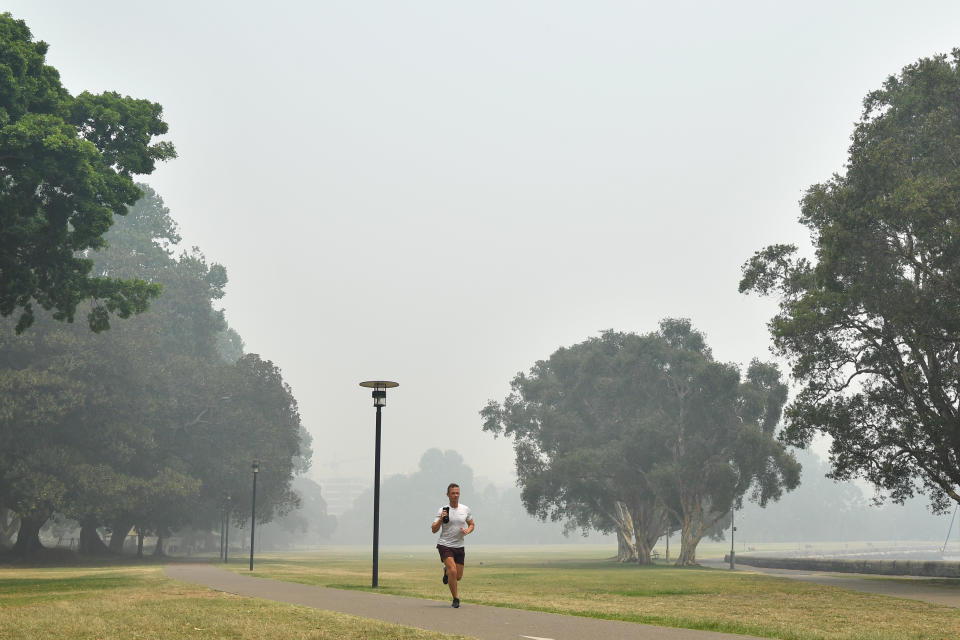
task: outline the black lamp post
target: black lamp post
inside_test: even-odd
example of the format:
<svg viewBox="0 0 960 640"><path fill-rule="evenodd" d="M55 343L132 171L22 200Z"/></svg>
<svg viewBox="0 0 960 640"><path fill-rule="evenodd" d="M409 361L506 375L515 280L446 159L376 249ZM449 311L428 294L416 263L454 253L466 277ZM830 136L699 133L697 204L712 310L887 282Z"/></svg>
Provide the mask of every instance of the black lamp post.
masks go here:
<svg viewBox="0 0 960 640"><path fill-rule="evenodd" d="M230 520L232 511L231 506L231 496L227 493L226 500L225 529L224 541L223 558L224 564L228 563L229 536Z"/></svg>
<svg viewBox="0 0 960 640"><path fill-rule="evenodd" d="M224 494L221 504L221 516L220 545L219 560L224 562L224 538L226 515L226 494Z"/></svg>
<svg viewBox="0 0 960 640"><path fill-rule="evenodd" d="M379 509L380 475L381 425L381 409L386 403L386 389L399 386L398 382L386 381L364 381L359 386L373 389L372 395L376 409L376 427L374 497L373 553L372 587L376 588L378 584L378 557L379 535Z"/></svg>
<svg viewBox="0 0 960 640"><path fill-rule="evenodd" d="M730 563L730 568L731 570L735 569L735 557L734 540L734 536L736 531L736 527L734 523L735 512L735 508L731 507L731 546L729 559Z"/></svg>
<svg viewBox="0 0 960 640"><path fill-rule="evenodd" d="M254 460L252 464L253 480L252 505L251 528L250 557L249 570L253 572L254 566L254 553L255 531L256 497L256 492L257 478L259 471L259 460Z"/></svg>

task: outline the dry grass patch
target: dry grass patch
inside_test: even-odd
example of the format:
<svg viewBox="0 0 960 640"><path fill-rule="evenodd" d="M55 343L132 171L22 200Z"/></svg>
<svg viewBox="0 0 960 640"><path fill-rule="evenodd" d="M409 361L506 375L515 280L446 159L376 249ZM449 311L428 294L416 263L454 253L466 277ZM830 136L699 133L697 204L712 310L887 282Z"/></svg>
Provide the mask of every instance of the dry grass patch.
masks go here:
<svg viewBox="0 0 960 640"><path fill-rule="evenodd" d="M579 559L569 553L532 553L491 550L469 551L461 595L465 602L621 620L676 627L711 630L793 640L935 640L960 638L960 610L924 603L757 574L708 569L680 569L663 566L651 568L618 565L598 557ZM301 556L261 556L254 575L289 581L333 587L366 590L370 589L370 558L366 552L345 553L341 551ZM447 588L440 582L441 566L434 553L406 551L380 554L379 592L441 600L449 598Z"/></svg>
<svg viewBox="0 0 960 640"><path fill-rule="evenodd" d="M179 640L183 638L238 639L288 638L295 640L352 640L390 638L417 640L437 640L463 637L420 630L342 614L236 596L176 582L165 577L158 566L120 568L36 569L0 569L0 639L40 638L116 640Z"/></svg>

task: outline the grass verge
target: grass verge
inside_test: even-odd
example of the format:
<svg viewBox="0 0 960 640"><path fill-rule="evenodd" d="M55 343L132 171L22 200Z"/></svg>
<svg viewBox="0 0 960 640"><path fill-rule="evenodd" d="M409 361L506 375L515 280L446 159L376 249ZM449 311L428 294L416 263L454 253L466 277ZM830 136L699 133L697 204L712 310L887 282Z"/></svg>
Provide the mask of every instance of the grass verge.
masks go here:
<svg viewBox="0 0 960 640"><path fill-rule="evenodd" d="M464 637L425 631L336 613L242 597L178 583L165 577L161 565L58 568L0 568L0 639L40 638L116 640L123 639L180 640L184 638L256 640L270 638L323 640L393 638L408 640L438 640Z"/></svg>
<svg viewBox="0 0 960 640"><path fill-rule="evenodd" d="M700 568L679 569L671 566L640 567L619 565L606 559L609 553L590 552L576 547L568 551L529 552L490 548L468 550L467 565L461 595L465 602L620 620L675 627L719 631L790 640L931 640L960 638L960 610L947 607L756 574ZM370 559L367 551L348 551L331 548L323 553L259 555L254 575L293 582L370 591ZM416 550L381 552L378 592L441 600L450 597L441 580L441 566L435 554ZM227 565L230 569L247 574L246 567Z"/></svg>

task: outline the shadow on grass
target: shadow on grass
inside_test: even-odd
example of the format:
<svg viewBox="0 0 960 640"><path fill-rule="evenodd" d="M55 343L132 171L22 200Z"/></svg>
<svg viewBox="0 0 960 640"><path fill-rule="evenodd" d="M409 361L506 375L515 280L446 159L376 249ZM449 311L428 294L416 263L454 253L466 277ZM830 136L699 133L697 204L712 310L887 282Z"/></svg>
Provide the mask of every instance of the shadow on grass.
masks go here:
<svg viewBox="0 0 960 640"><path fill-rule="evenodd" d="M10 594L18 596L97 590L103 590L142 586L143 580L140 576L118 575L87 575L67 578L56 578L42 579L34 577L28 578L16 578L0 579L0 596Z"/></svg>
<svg viewBox="0 0 960 640"><path fill-rule="evenodd" d="M84 554L73 550L60 548L44 548L26 555L20 555L11 550L0 550L0 568L43 568L66 567L90 567L144 565L162 565L174 563L208 563L216 561L216 557L188 557L161 555L162 556L148 555L138 557L134 555L109 553L95 554Z"/></svg>

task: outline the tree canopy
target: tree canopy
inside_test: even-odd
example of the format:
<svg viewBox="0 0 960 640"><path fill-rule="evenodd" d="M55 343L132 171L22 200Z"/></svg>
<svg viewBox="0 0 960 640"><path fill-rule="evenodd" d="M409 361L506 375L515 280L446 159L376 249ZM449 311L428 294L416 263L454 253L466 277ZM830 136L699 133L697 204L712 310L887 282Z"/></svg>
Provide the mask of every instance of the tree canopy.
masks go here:
<svg viewBox="0 0 960 640"><path fill-rule="evenodd" d="M243 523L250 515L250 470L253 459L261 461L257 519L264 522L295 507L299 499L291 487L292 477L309 467L310 438L301 423L296 400L276 365L253 354L236 354L240 336L228 337L234 348L225 357L223 335L230 333L222 312L212 304L223 295L227 279L223 266L209 263L197 248L174 255L180 240L175 223L158 195L144 185L145 197L107 233L108 247L97 254L95 271L108 277L146 277L163 285L163 293L149 311L100 334L38 314L33 330L17 336L11 319L0 321L0 505L20 515L19 551L27 553L38 545L38 528L55 512L81 523L81 549L88 552L104 546L94 530L106 524L114 533L110 544L118 551L130 528L164 536L184 525L210 528L229 495L234 523Z"/></svg>
<svg viewBox="0 0 960 640"><path fill-rule="evenodd" d="M140 278L122 279L93 274L94 261L89 252L105 247L104 236L117 216L121 216L143 195L131 176L152 173L157 161L176 157L172 143L154 140L168 131L160 104L111 92L73 96L61 85L57 70L44 63L48 44L34 40L25 22L0 13L0 317L20 312L15 329L20 333L34 322L34 304L53 312L54 319L72 321L79 304L88 299L87 317L90 328L97 332L109 327L110 314L125 318L148 309L149 301L159 295L160 285Z"/></svg>
<svg viewBox="0 0 960 640"><path fill-rule="evenodd" d="M514 438L518 478L525 507L542 518L566 519L576 526L616 531L621 542L621 558L648 563L655 540L679 524L683 535L679 564L693 564L697 543L748 493L762 505L798 484L799 464L774 438L787 391L775 366L753 361L743 379L737 366L715 362L704 338L686 319L662 321L659 331L643 335L610 331L555 353L514 378L510 395L501 404L491 400L481 412L485 431Z"/></svg>
<svg viewBox="0 0 960 640"><path fill-rule="evenodd" d="M760 250L744 266L740 290L779 298L779 312L768 324L777 350L790 361L793 376L803 387L786 412L785 440L803 447L819 432L831 436L831 474L837 478L863 477L899 501L924 491L938 510L960 499L960 349L960 49L910 64L865 97L862 116L854 130L845 171L809 188L802 200L800 222L808 228L815 252L813 259L802 257L794 245L773 245Z"/></svg>

